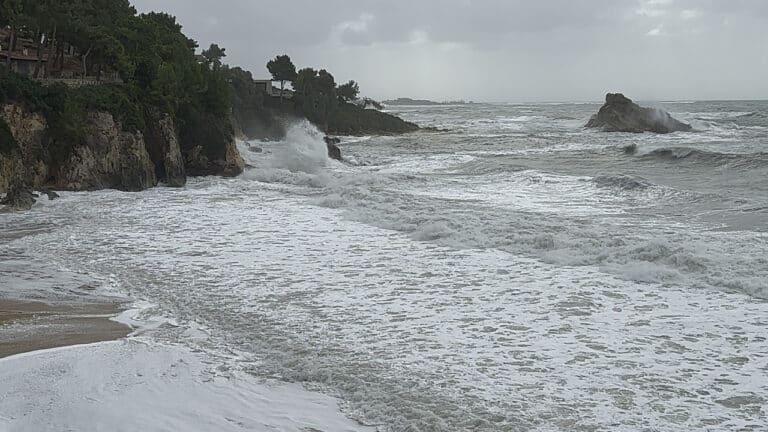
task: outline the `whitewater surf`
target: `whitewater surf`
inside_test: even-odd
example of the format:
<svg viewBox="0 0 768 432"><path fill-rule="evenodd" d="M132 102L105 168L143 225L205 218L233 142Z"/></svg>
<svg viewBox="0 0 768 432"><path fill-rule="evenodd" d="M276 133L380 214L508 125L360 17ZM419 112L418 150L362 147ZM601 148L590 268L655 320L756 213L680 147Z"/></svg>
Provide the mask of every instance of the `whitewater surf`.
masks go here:
<svg viewBox="0 0 768 432"><path fill-rule="evenodd" d="M26 235L3 242L14 261L45 264L4 266L3 281L22 281L42 275L53 283L34 286L41 298L74 291L84 296L119 295L142 303L136 320L149 329L143 335L156 349L150 358L186 358L184 368L203 384L208 373L244 381L243 388L252 395L264 394L260 381L302 386L300 397L331 413L341 410L351 423L330 414L323 429L402 431L652 430L656 431L757 430L766 428L768 279L768 164L764 163L768 130L765 102L661 104L695 130L667 135L606 133L582 128L598 104L516 104L401 107L397 115L440 130L393 137L346 138L341 144L345 162L328 160L322 134L307 122L293 125L284 141L239 143L249 168L240 178L193 178L184 189L157 188L136 194L108 191L63 194L57 201L38 203L30 213L0 218L2 233L24 226ZM109 360L120 356L122 350L106 345L93 352ZM118 382L148 371L131 363L130 374L115 373ZM66 395L89 409L99 406L70 391ZM202 396L176 383L174 395ZM151 379L146 390L159 389Z"/></svg>

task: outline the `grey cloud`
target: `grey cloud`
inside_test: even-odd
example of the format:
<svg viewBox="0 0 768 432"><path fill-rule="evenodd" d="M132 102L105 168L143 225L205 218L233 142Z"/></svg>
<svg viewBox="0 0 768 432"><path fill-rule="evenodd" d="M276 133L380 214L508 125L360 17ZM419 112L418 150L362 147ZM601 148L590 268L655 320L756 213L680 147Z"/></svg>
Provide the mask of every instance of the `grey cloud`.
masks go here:
<svg viewBox="0 0 768 432"><path fill-rule="evenodd" d="M204 45L215 42L227 47L228 61L252 69L257 76L266 76L265 62L276 54L289 53L298 65L331 69L338 81L358 79L365 94L377 97L411 96L441 99L516 100L599 99L606 90L623 90L638 98L672 99L768 97L768 61L767 44L768 2L761 0L457 0L297 0L285 3L245 0L224 0L217 2L197 0L135 0L138 10L161 9L177 16L189 35Z"/></svg>

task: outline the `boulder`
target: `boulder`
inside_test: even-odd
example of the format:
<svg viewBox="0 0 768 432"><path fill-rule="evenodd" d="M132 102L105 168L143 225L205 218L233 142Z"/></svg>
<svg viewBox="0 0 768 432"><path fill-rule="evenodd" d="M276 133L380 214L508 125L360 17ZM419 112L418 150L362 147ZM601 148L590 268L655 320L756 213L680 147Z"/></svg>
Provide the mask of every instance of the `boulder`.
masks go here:
<svg viewBox="0 0 768 432"><path fill-rule="evenodd" d="M341 151L338 146L341 142L340 138L334 137L325 136L324 139L327 147L328 155L330 158L341 161L342 159Z"/></svg>
<svg viewBox="0 0 768 432"><path fill-rule="evenodd" d="M221 175L225 177L235 177L243 173L245 166L244 160L240 154L235 141L234 140L230 140L225 149L225 155L222 166Z"/></svg>
<svg viewBox="0 0 768 432"><path fill-rule="evenodd" d="M585 126L589 128L599 128L607 132L623 132L640 133L644 132L667 133L679 131L691 131L692 127L675 119L666 112L659 109L641 107L620 93L607 93L606 101L597 114L592 117Z"/></svg>
<svg viewBox="0 0 768 432"><path fill-rule="evenodd" d="M234 139L226 144L222 157L216 158L211 158L206 154L205 149L201 146L195 146L185 155L185 163L188 174L196 176L200 176L217 175L225 177L235 177L243 173L245 167L245 163L237 148L236 143Z"/></svg>
<svg viewBox="0 0 768 432"><path fill-rule="evenodd" d="M60 198L60 195L56 192L52 190L48 189L45 189L41 191L41 195L42 194L46 195L49 201L54 200Z"/></svg>
<svg viewBox="0 0 768 432"><path fill-rule="evenodd" d="M35 196L28 184L19 178L17 178L9 185L6 196L0 201L0 205L4 205L7 206L5 210L16 211L25 211L30 209L35 202Z"/></svg>

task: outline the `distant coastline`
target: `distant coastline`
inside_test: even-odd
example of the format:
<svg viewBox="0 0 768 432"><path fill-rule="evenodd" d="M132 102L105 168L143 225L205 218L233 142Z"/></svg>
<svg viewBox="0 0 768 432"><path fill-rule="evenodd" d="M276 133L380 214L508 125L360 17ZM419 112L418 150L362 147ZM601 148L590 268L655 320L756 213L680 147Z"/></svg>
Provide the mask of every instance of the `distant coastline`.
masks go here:
<svg viewBox="0 0 768 432"><path fill-rule="evenodd" d="M460 100L456 101L446 101L440 102L422 99L415 99L402 97L395 99L382 101L382 104L386 106L390 105L393 106L422 106L445 105L466 105L473 104L476 102Z"/></svg>

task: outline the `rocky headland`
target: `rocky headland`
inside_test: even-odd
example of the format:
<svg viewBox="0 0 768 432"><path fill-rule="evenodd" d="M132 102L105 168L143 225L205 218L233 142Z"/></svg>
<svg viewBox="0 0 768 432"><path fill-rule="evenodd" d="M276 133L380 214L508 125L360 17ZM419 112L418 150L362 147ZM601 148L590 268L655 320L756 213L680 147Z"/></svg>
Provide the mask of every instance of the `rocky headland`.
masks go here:
<svg viewBox="0 0 768 432"><path fill-rule="evenodd" d="M668 112L658 109L641 107L620 93L608 93L604 104L596 115L592 117L585 126L589 128L599 128L607 132L625 132L636 133L651 132L663 134L680 131L691 131L692 127L675 119Z"/></svg>
<svg viewBox="0 0 768 432"><path fill-rule="evenodd" d="M340 85L326 69L303 68L297 72L288 55L278 56L267 64L271 79L255 79L249 71L224 64L225 49L213 44L198 55L196 42L184 35L174 16L161 13L138 14L128 2L117 2L106 12L100 3L88 0L72 5L61 5L43 10L26 3L12 10L15 25L2 29L0 41L12 53L23 53L35 48L37 58L33 68L25 57L8 57L0 66L0 202L8 209L29 209L37 197L32 191L117 189L137 192L161 184L173 187L184 187L188 176L237 176L246 168L234 138L259 139L283 139L288 125L299 119L307 119L328 135L370 135L407 133L420 129L417 125L360 104L358 84L353 81ZM328 141L328 157L342 159L337 139ZM285 82L293 83L293 90L283 90ZM45 39L31 38L30 34L45 34ZM91 55L93 50L111 55ZM91 32L95 27L105 34Z"/></svg>
<svg viewBox="0 0 768 432"><path fill-rule="evenodd" d="M183 152L174 123L167 115L154 119L146 132L128 131L108 112L88 112L83 138L73 144L64 155L49 145L50 128L44 116L26 109L20 104L11 103L0 106L0 119L5 122L15 142L11 151L0 152L0 192L8 192L4 203L11 208L21 210L29 208L35 202L31 190L95 190L109 188L127 191L139 191L158 185L161 181L168 186L180 187L186 183L187 175L211 175L236 176L244 170L244 163L232 138L219 157L211 157L198 145Z"/></svg>

